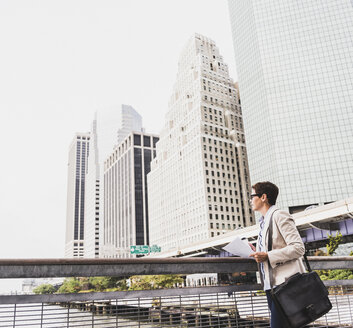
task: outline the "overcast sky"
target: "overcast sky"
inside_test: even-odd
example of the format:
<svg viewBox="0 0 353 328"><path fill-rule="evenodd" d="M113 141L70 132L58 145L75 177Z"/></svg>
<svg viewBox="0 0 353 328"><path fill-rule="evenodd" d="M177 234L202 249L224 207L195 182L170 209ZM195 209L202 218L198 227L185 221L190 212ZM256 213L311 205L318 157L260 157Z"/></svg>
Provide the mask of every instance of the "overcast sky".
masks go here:
<svg viewBox="0 0 353 328"><path fill-rule="evenodd" d="M130 104L141 114L147 132L159 132L162 127L177 70L178 57L185 43L196 32L209 37L215 41L230 68L231 77L236 80L235 67L228 9L226 0L101 0L97 1L83 0L32 1L0 0L0 105L2 116L0 123L1 157L0 165L0 208L1 218L0 241L0 258L35 258L64 257L68 147L75 133L89 131L95 110L105 106Z"/></svg>

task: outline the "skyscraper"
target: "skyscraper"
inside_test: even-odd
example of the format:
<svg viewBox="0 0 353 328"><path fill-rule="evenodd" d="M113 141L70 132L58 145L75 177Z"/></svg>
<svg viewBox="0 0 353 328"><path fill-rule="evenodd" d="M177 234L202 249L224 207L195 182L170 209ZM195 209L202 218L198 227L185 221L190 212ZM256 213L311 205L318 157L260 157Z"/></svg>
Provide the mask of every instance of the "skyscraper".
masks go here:
<svg viewBox="0 0 353 328"><path fill-rule="evenodd" d="M142 126L142 118L141 116L132 106L123 104L121 110L121 127L118 131L118 140L117 144L119 144L125 139L127 135L134 131L135 132L141 132L143 131Z"/></svg>
<svg viewBox="0 0 353 328"><path fill-rule="evenodd" d="M298 1L229 0L229 5L239 83L247 141L250 171L252 182L271 180L280 187L279 205L293 212L303 209L310 205L331 202L352 195L353 185L353 140L352 136L353 114L353 55L353 2L349 0L318 1L314 0Z"/></svg>
<svg viewBox="0 0 353 328"><path fill-rule="evenodd" d="M250 186L245 142L241 110L238 94L234 84L228 73L228 68L213 41L196 33L186 45L180 57L176 82L169 104L169 110L166 116L166 121L157 146L157 156L152 162L151 171L148 175L148 189L150 224L150 242L162 247L163 251L221 234L237 228L254 224L253 216L248 201Z"/></svg>
<svg viewBox="0 0 353 328"><path fill-rule="evenodd" d="M100 216L100 171L98 151L97 121L97 113L91 126L90 137L90 152L88 156L87 165L85 200L85 218L84 241L84 258L99 258L100 242L100 224L99 220Z"/></svg>
<svg viewBox="0 0 353 328"><path fill-rule="evenodd" d="M119 140L123 139L132 131L142 131L142 121L141 117L132 106L126 105L122 105L120 109L118 106L104 107L100 108L96 113L91 129L91 151L88 159L87 182L86 190L85 223L86 230L85 239L85 256L90 258L99 257L100 247L103 243L104 211L104 185L103 181L104 171L104 162L113 150L114 146L118 144Z"/></svg>
<svg viewBox="0 0 353 328"><path fill-rule="evenodd" d="M155 149L158 136L144 133L131 132L114 150L110 156L106 159L104 166L104 244L102 248L102 257L120 257L124 258L131 257L130 250L130 246L135 245L149 245L149 227L147 187L147 173L149 173L151 160L155 157Z"/></svg>
<svg viewBox="0 0 353 328"><path fill-rule="evenodd" d="M89 147L90 133L76 133L76 134L69 148L68 173L67 194L67 205L66 226L65 257L84 257L84 238L85 210L85 180L87 164L87 159L89 152Z"/></svg>

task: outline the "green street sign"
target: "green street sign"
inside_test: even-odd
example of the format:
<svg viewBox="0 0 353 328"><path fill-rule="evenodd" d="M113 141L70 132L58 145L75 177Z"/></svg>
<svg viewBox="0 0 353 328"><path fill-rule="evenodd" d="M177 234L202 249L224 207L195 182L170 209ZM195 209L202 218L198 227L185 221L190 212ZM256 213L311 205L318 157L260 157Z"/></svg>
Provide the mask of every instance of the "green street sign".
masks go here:
<svg viewBox="0 0 353 328"><path fill-rule="evenodd" d="M154 245L150 247L150 251L151 253L154 252L154 253L161 252L161 247L157 246L158 245Z"/></svg>
<svg viewBox="0 0 353 328"><path fill-rule="evenodd" d="M151 246L145 245L132 245L134 246L130 246L130 253L133 254L145 254L161 252L161 247L160 247L156 245Z"/></svg>
<svg viewBox="0 0 353 328"><path fill-rule="evenodd" d="M130 253L133 254L148 254L149 252L149 246L147 245L132 245L134 246L130 246Z"/></svg>

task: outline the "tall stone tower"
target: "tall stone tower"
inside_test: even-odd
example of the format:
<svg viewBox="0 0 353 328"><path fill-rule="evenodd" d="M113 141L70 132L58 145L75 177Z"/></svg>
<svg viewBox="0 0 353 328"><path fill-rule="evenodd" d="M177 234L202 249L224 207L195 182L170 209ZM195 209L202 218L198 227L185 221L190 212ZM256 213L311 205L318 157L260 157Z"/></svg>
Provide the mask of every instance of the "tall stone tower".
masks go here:
<svg viewBox="0 0 353 328"><path fill-rule="evenodd" d="M225 233L234 229L254 224L254 219L249 204L248 199L251 188L250 184L241 108L238 93L232 80L229 76L228 68L214 42L206 37L195 34L186 45L180 57L176 82L169 104L169 110L166 116L165 125L160 135L160 140L157 144L157 156L152 162L151 171L148 175L148 183L150 231L150 243L159 245L165 251Z"/></svg>

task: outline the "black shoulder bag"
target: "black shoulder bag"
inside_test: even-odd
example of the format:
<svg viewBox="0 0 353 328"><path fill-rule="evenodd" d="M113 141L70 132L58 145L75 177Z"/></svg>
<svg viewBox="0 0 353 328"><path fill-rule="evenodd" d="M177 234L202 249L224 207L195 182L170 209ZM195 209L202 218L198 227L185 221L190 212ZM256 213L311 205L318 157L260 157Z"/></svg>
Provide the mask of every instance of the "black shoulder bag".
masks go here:
<svg viewBox="0 0 353 328"><path fill-rule="evenodd" d="M292 276L283 283L274 288L273 273L272 268L268 260L272 300L273 300L286 326L290 328L300 328L314 321L330 311L332 307L332 305L328 297L328 293L327 289L316 272L312 272L310 266L305 253L304 257L309 273L297 273ZM272 250L273 221L271 216L269 227L269 232L268 251Z"/></svg>

